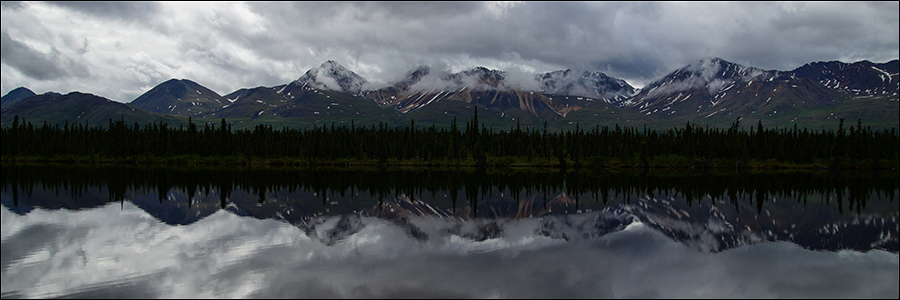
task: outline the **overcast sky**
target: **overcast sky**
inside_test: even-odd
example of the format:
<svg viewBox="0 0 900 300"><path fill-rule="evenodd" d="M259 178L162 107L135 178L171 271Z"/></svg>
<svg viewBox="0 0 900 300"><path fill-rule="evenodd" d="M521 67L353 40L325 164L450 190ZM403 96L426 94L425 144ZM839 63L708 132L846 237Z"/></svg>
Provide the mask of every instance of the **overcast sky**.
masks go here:
<svg viewBox="0 0 900 300"><path fill-rule="evenodd" d="M517 72L546 72L568 68L600 71L640 87L676 69L706 57L718 57L743 65L774 70L790 70L809 62L836 60L846 62L865 60L880 63L900 58L900 1L870 3L848 2L785 3L775 2L710 3L630 2L420 2L356 3L342 2L252 3L230 2L195 3L177 2L2 2L2 95L22 85L37 93L83 91L127 103L152 87L171 78L190 79L223 95L244 87L271 86L288 83L327 60L334 60L374 83L393 83L419 64L454 72L478 66Z"/></svg>

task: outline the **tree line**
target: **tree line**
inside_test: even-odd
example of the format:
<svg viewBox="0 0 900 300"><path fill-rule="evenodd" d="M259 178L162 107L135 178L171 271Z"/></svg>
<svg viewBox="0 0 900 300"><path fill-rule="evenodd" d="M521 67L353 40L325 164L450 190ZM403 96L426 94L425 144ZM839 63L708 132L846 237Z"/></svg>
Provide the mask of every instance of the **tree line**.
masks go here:
<svg viewBox="0 0 900 300"><path fill-rule="evenodd" d="M0 193L11 196L13 211L24 212L33 207L79 209L90 208L156 193L159 203L172 200L171 192L186 194L187 208L200 202L225 208L227 204L255 199L260 204L275 201L275 207L295 206L298 214L313 215L327 209L333 214L353 213L402 196L423 200L432 205L454 211L470 206L473 217L482 210L482 217L515 216L528 205L519 202L532 200L529 211L538 211L559 195L566 195L572 207L555 207L556 212L573 212L579 209L599 210L610 205L644 197L654 198L664 196L684 199L689 206L709 198L718 203L730 202L738 210L742 204L755 205L759 214L765 203L774 199L796 201L806 206L808 200L815 205L833 203L842 215L846 210L860 212L870 203L894 203L897 199L897 172L664 172L542 169L531 168L508 171L500 169L470 168L254 168L210 166L198 167L174 167L170 166L14 164L5 166L0 171ZM272 194L293 195L272 198ZM875 204L876 210L887 206Z"/></svg>
<svg viewBox="0 0 900 300"><path fill-rule="evenodd" d="M337 162L358 162L362 164L387 164L403 162L474 165L478 166L530 164L561 166L585 166L621 163L645 167L666 164L681 166L746 166L749 162L772 161L789 164L836 166L864 162L869 166L896 167L900 142L897 130L873 130L858 119L856 125L845 126L842 118L836 130L811 130L807 128L764 128L761 123L744 128L737 119L729 128L711 128L690 123L664 131L615 126L584 128L577 126L575 130L552 132L531 127L489 128L479 122L477 112L461 129L454 118L449 128L418 126L413 119L408 126L390 127L384 123L367 126L324 124L308 129L274 128L270 125L258 125L251 129L233 130L226 120L196 124L190 118L187 126L172 127L165 123L127 124L124 119L110 120L106 128L76 123L35 125L16 116L12 124L0 131L2 155L6 161L32 157L90 157L96 160L125 159L152 161L160 157L189 156L221 160L284 159L305 164L327 164Z"/></svg>

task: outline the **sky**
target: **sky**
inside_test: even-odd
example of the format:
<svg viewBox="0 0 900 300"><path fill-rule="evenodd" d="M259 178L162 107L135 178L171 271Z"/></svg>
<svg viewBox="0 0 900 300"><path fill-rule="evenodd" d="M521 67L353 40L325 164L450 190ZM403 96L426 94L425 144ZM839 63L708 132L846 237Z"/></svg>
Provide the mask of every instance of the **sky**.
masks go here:
<svg viewBox="0 0 900 300"><path fill-rule="evenodd" d="M1 95L23 85L37 93L82 91L126 103L168 79L190 79L222 95L244 88L286 84L330 59L367 79L373 87L397 81L421 64L452 73L479 66L521 74L540 73L566 69L600 71L639 88L671 72L706 57L717 57L742 65L772 70L791 70L811 61L854 62L864 60L881 63L900 58L900 2L441 2L2 2Z"/></svg>

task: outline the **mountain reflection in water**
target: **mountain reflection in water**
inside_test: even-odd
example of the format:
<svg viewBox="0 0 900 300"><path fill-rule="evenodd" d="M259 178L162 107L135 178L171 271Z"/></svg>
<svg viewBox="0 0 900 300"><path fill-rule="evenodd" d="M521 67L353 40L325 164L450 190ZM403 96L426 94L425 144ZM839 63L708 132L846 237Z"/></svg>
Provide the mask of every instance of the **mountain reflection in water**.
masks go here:
<svg viewBox="0 0 900 300"><path fill-rule="evenodd" d="M898 292L898 174L894 172L860 173L606 172L517 169L384 169L198 168L95 166L3 165L2 170L2 298L33 297L674 297L896 297Z"/></svg>

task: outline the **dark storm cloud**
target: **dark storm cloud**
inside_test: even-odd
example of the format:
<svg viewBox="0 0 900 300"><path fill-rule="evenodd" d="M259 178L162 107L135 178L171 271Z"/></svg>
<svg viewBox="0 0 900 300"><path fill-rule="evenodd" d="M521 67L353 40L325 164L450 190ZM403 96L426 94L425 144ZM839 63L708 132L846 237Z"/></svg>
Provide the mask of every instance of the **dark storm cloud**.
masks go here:
<svg viewBox="0 0 900 300"><path fill-rule="evenodd" d="M267 34L271 42L254 50L271 58L296 57L298 53L345 53L349 56L375 59L387 57L392 59L376 62L383 69L397 69L386 77L397 76L422 63L436 64L440 61L464 59L475 60L502 60L508 57L515 57L522 61L535 61L544 65L570 65L574 63L584 65L602 56L603 45L611 44L612 36L610 32L615 13L622 4L552 3L548 2L506 7L480 3L342 3L331 5L319 3L297 3L287 7L270 3L254 3L250 6L255 13L268 16L271 27ZM304 30L285 30L285 28L304 28ZM398 63L403 66L398 68L389 65Z"/></svg>
<svg viewBox="0 0 900 300"><path fill-rule="evenodd" d="M25 44L11 38L7 32L3 30L2 35L2 45L0 45L0 58L2 58L2 62L14 68L29 77L40 80L49 80L61 78L66 76L68 72L60 67L61 62L59 53L56 49L52 49L49 53L42 53L32 48Z"/></svg>

